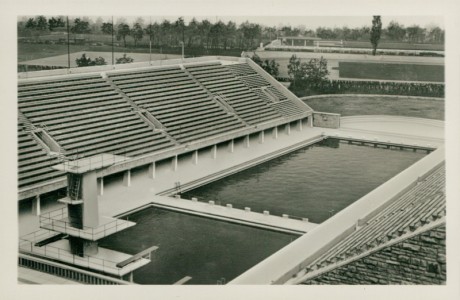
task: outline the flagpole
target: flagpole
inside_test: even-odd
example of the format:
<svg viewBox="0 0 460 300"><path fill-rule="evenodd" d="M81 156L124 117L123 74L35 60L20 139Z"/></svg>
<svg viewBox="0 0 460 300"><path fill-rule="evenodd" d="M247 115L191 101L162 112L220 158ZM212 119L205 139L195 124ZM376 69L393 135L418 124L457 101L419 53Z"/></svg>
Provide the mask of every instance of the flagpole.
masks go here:
<svg viewBox="0 0 460 300"><path fill-rule="evenodd" d="M68 58L68 69L70 69L70 37L69 20L67 15L67 42Z"/></svg>
<svg viewBox="0 0 460 300"><path fill-rule="evenodd" d="M114 65L114 28L113 15L112 18L112 65Z"/></svg>

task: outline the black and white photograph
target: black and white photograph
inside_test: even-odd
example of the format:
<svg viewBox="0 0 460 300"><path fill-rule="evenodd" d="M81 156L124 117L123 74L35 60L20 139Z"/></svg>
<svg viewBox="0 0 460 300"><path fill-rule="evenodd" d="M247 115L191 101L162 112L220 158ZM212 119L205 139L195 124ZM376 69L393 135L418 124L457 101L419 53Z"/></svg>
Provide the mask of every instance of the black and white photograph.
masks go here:
<svg viewBox="0 0 460 300"><path fill-rule="evenodd" d="M332 16L325 3L241 1L173 1L169 3L139 1L139 7L125 10L127 3L102 1L86 2L68 1L69 7L53 1L34 10L22 3L15 5L5 22L11 30L5 41L15 49L2 55L9 65L2 76L10 82L2 108L8 150L3 177L8 178L8 216L1 229L12 252L4 255L12 269L4 279L11 283L7 299L37 297L37 290L61 298L77 299L77 294L61 294L68 287L84 293L91 299L136 297L136 293L118 294L116 284L132 291L145 287L142 299L167 298L158 294L161 289L181 293L175 299L298 299L320 289L321 299L343 297L340 289L357 288L349 295L382 299L455 299L459 294L458 226L459 114L459 59L457 22L449 8L460 8L452 1L442 1L431 10L409 1L401 3L401 11L376 1L368 11L355 4L343 10L337 2ZM94 292L96 284L113 295ZM272 294L268 285L282 289ZM249 286L257 290L240 295Z"/></svg>

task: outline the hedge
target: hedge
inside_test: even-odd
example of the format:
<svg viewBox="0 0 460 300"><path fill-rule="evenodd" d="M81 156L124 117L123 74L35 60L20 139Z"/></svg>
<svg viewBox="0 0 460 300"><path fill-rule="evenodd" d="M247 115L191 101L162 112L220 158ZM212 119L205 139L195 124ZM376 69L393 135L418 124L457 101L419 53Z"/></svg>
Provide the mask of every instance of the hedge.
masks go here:
<svg viewBox="0 0 460 300"><path fill-rule="evenodd" d="M445 84L421 83L387 82L371 81L352 81L330 80L317 84L304 85L299 87L290 87L290 90L294 92L297 96L305 96L323 94L345 94L349 93L364 94L404 95L411 96L438 97L444 98Z"/></svg>

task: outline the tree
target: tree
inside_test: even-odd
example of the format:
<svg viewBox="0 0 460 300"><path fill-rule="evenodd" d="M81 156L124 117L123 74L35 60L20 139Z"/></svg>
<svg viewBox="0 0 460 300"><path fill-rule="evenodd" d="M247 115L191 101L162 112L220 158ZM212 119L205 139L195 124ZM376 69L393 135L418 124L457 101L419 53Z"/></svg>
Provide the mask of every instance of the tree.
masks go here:
<svg viewBox="0 0 460 300"><path fill-rule="evenodd" d="M185 45L185 30L186 26L183 17L179 17L175 22L174 25L176 32L180 37L180 39Z"/></svg>
<svg viewBox="0 0 460 300"><path fill-rule="evenodd" d="M37 24L36 23L34 19L33 18L29 18L26 23L25 26L26 29L36 29Z"/></svg>
<svg viewBox="0 0 460 300"><path fill-rule="evenodd" d="M279 75L279 65L274 59L270 60L267 59L263 61L254 51L252 58L252 60L266 71L266 72L275 77Z"/></svg>
<svg viewBox="0 0 460 300"><path fill-rule="evenodd" d="M304 77L304 73L302 71L302 64L299 58L294 54L293 54L289 60L288 69L288 75L290 76L291 80L291 87L294 89L301 85L302 78Z"/></svg>
<svg viewBox="0 0 460 300"><path fill-rule="evenodd" d="M127 37L130 33L130 29L128 24L124 23L120 23L118 26L117 35L117 40L123 39L124 45L125 48L126 46L126 35Z"/></svg>
<svg viewBox="0 0 460 300"><path fill-rule="evenodd" d="M70 31L75 34L79 34L90 33L91 31L89 26L89 22L81 20L80 18L76 18L74 21L74 25L70 28Z"/></svg>
<svg viewBox="0 0 460 300"><path fill-rule="evenodd" d="M52 18L48 20L48 27L50 31L51 31L56 28L63 27L65 26L65 24L61 17L56 18L52 17Z"/></svg>
<svg viewBox="0 0 460 300"><path fill-rule="evenodd" d="M122 55L124 56L120 58L116 58L116 64L120 64L131 63L135 60L132 58L127 56L126 53Z"/></svg>
<svg viewBox="0 0 460 300"><path fill-rule="evenodd" d="M387 28L387 32L388 36L391 40L398 41L403 41L406 34L406 30L403 26L398 23L394 21L391 21L388 26Z"/></svg>
<svg viewBox="0 0 460 300"><path fill-rule="evenodd" d="M322 83L326 81L329 74L327 67L327 60L322 57L319 59L315 59L317 58L312 59L306 64L302 66L302 70L305 74L305 82L309 87L313 87L318 86Z"/></svg>
<svg viewBox="0 0 460 300"><path fill-rule="evenodd" d="M134 40L134 44L135 48L137 46L137 42L141 40L143 37L144 32L140 23L135 23L132 29L131 30L131 36L132 36Z"/></svg>
<svg viewBox="0 0 460 300"><path fill-rule="evenodd" d="M381 17L379 16L373 16L372 25L370 35L370 39L373 49L372 48L372 53L375 57L377 48L381 35L382 26Z"/></svg>
<svg viewBox="0 0 460 300"><path fill-rule="evenodd" d="M423 42L425 37L425 29L417 25L412 25L414 26L407 27L407 33L409 41L413 43L419 42Z"/></svg>
<svg viewBox="0 0 460 300"><path fill-rule="evenodd" d="M42 16L38 16L36 20L36 29L46 31L48 28L48 23L46 17Z"/></svg>
<svg viewBox="0 0 460 300"><path fill-rule="evenodd" d="M108 22L106 23L102 23L101 28L102 33L104 34L111 35L112 33L112 23Z"/></svg>
<svg viewBox="0 0 460 300"><path fill-rule="evenodd" d="M81 57L76 59L76 63L78 67L82 67L100 65L106 65L105 59L101 57L96 58L94 61L90 60L92 59L88 57L87 58L85 53L83 53Z"/></svg>

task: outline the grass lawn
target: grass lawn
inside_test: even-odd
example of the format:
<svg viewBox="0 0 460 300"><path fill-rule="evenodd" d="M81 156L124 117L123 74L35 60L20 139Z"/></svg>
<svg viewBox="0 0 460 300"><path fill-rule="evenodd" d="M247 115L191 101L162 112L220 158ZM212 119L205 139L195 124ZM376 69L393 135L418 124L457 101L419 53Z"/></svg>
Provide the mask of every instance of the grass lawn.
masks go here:
<svg viewBox="0 0 460 300"><path fill-rule="evenodd" d="M411 50L421 50L444 51L444 44L419 44L415 43L397 42L381 41L378 46L378 49L388 49ZM357 48L372 48L370 41L344 41L344 47Z"/></svg>
<svg viewBox="0 0 460 300"><path fill-rule="evenodd" d="M444 65L405 64L385 63L363 62L339 62L339 73L341 78L377 79L388 80L417 81L423 81L444 82Z"/></svg>
<svg viewBox="0 0 460 300"><path fill-rule="evenodd" d="M337 95L326 98L307 99L304 102L316 111L334 113L338 113L342 116L367 115L390 115L414 117L444 120L444 100L438 100L417 99L405 98L399 98L390 96L374 97L357 97Z"/></svg>

